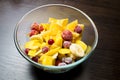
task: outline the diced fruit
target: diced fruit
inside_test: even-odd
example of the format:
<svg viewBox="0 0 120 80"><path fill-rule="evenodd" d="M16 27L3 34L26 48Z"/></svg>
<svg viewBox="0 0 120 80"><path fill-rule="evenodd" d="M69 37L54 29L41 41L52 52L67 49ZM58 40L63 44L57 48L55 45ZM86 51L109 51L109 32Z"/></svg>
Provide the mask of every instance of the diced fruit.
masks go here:
<svg viewBox="0 0 120 80"><path fill-rule="evenodd" d="M35 22L36 23L33 23L32 27L31 25L31 30L37 30L38 32L39 28L39 24Z"/></svg>
<svg viewBox="0 0 120 80"><path fill-rule="evenodd" d="M68 64L72 63L72 58L70 57L63 57L62 60L62 62L64 62Z"/></svg>
<svg viewBox="0 0 120 80"><path fill-rule="evenodd" d="M76 20L68 24L66 28L71 31L74 31L75 28L78 24L78 20Z"/></svg>
<svg viewBox="0 0 120 80"><path fill-rule="evenodd" d="M55 22L53 23L57 22L57 19L53 18L49 18L49 22L51 23Z"/></svg>
<svg viewBox="0 0 120 80"><path fill-rule="evenodd" d="M25 52L27 55L30 49L28 48L27 49L26 47Z"/></svg>
<svg viewBox="0 0 120 80"><path fill-rule="evenodd" d="M55 36L58 32L63 30L63 27L55 23L51 23L49 27L49 29L52 33L53 35L53 32Z"/></svg>
<svg viewBox="0 0 120 80"><path fill-rule="evenodd" d="M42 63L44 65L46 65L49 66L47 65L51 66L55 64L55 59L50 56L44 56L44 60L43 58Z"/></svg>
<svg viewBox="0 0 120 80"><path fill-rule="evenodd" d="M49 18L49 19L48 23L39 23L41 24L36 23L36 22L31 25L29 36L29 41L26 42L24 46L25 48L24 52L28 55L31 59L32 60L43 65L50 66L64 66L72 63L78 59L85 56L91 49L92 48L88 46L83 42L81 41L83 30L84 32L84 25L82 24L78 24L78 20L75 20L68 24L68 18L62 19Z"/></svg>
<svg viewBox="0 0 120 80"><path fill-rule="evenodd" d="M57 20L57 22L56 23L61 26L64 27L67 25L68 21L67 17L66 19L61 19Z"/></svg>
<svg viewBox="0 0 120 80"><path fill-rule="evenodd" d="M58 66L58 64L62 62L61 60L56 60L55 63L56 66Z"/></svg>
<svg viewBox="0 0 120 80"><path fill-rule="evenodd" d="M65 48L69 48L70 44L71 46L71 41L64 41L63 44L64 49Z"/></svg>
<svg viewBox="0 0 120 80"><path fill-rule="evenodd" d="M57 48L50 50L46 53L46 55L51 56L52 56L56 53L57 53L60 48L61 47L57 47Z"/></svg>
<svg viewBox="0 0 120 80"><path fill-rule="evenodd" d="M48 44L52 45L54 42L54 40L53 39L49 39L48 42Z"/></svg>
<svg viewBox="0 0 120 80"><path fill-rule="evenodd" d="M27 42L26 41L25 48L33 49L37 49L40 48L41 42L40 44L39 40L31 40Z"/></svg>
<svg viewBox="0 0 120 80"><path fill-rule="evenodd" d="M44 29L42 25L40 25L39 28L39 32L43 31Z"/></svg>
<svg viewBox="0 0 120 80"><path fill-rule="evenodd" d="M76 39L76 44L78 44L82 47L85 52L87 48L87 46L83 41L77 40Z"/></svg>
<svg viewBox="0 0 120 80"><path fill-rule="evenodd" d="M64 62L62 62L57 65L59 66L63 66L68 65Z"/></svg>
<svg viewBox="0 0 120 80"><path fill-rule="evenodd" d="M41 35L39 34L35 35L34 35L30 37L30 40L39 40L40 43L43 43L43 39Z"/></svg>
<svg viewBox="0 0 120 80"><path fill-rule="evenodd" d="M67 41L71 41L73 36L71 31L67 30L64 30L62 33L62 38Z"/></svg>
<svg viewBox="0 0 120 80"><path fill-rule="evenodd" d="M54 44L50 46L50 49L56 49L54 48L60 47L54 43Z"/></svg>
<svg viewBox="0 0 120 80"><path fill-rule="evenodd" d="M76 44L71 44L70 46L70 50L74 56L79 57L83 57L84 55L84 51L80 45Z"/></svg>
<svg viewBox="0 0 120 80"><path fill-rule="evenodd" d="M42 25L45 31L46 30L47 31L49 27L50 24L46 23L42 23L39 25Z"/></svg>
<svg viewBox="0 0 120 80"><path fill-rule="evenodd" d="M31 30L31 32L29 34L30 37L39 33L37 30Z"/></svg>
<svg viewBox="0 0 120 80"><path fill-rule="evenodd" d="M60 46L58 47L62 47L63 40L61 36L60 37L56 37L55 41L55 45Z"/></svg>
<svg viewBox="0 0 120 80"><path fill-rule="evenodd" d="M81 27L77 25L74 30L76 32L80 34L82 32L82 28Z"/></svg>
<svg viewBox="0 0 120 80"><path fill-rule="evenodd" d="M58 51L60 54L70 54L72 52L68 49L65 49L63 48Z"/></svg>
<svg viewBox="0 0 120 80"><path fill-rule="evenodd" d="M45 53L49 51L49 48L47 47L43 47L42 50L43 53Z"/></svg>
<svg viewBox="0 0 120 80"><path fill-rule="evenodd" d="M31 58L36 56L36 54L37 50L36 50L32 49L34 50L29 50L28 54Z"/></svg>
<svg viewBox="0 0 120 80"><path fill-rule="evenodd" d="M39 57L35 56L36 57L32 57L32 59L33 61L38 62Z"/></svg>

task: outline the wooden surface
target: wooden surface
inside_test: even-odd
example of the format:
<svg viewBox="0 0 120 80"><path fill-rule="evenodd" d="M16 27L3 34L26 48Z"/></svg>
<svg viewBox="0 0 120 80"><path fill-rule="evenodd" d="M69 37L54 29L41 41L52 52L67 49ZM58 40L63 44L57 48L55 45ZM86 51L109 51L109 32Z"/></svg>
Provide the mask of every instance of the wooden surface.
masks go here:
<svg viewBox="0 0 120 80"><path fill-rule="evenodd" d="M118 0L28 0L0 0L0 80L120 80L120 1ZM46 4L50 4L53 3L61 3L70 5L80 9L90 16L92 18L96 25L99 33L99 41L96 50L95 50L93 55L83 63L76 68L66 73L62 74L52 74L44 72L34 67L19 54L14 44L13 37L13 32L16 24L25 13L34 8L41 5Z"/></svg>

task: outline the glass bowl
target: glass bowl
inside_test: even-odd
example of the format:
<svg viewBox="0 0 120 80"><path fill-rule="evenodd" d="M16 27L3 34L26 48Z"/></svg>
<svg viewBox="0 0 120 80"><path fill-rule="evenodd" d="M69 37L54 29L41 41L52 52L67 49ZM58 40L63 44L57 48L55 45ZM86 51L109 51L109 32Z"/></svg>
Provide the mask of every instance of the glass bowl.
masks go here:
<svg viewBox="0 0 120 80"><path fill-rule="evenodd" d="M17 24L14 30L14 42L16 46L16 47L21 55L28 61L35 66L45 71L55 73L62 73L70 70L78 65L84 61L91 55L95 48L97 44L98 40L98 33L96 27L94 23L89 16L82 11L74 7L68 5L60 4L50 4L46 5L40 6L34 9L33 9L24 15ZM28 40L27 34L28 34L30 29L30 25L34 22L42 23L46 23L48 21L49 17L58 18L58 19L67 18L70 20L68 21L72 21L76 19L77 19L79 23L81 23L85 25L85 28L83 34L82 40L88 45L89 45L90 49L88 51L86 56L71 64L64 66L45 66L41 64L37 63L32 60L25 54L24 49L24 45Z"/></svg>

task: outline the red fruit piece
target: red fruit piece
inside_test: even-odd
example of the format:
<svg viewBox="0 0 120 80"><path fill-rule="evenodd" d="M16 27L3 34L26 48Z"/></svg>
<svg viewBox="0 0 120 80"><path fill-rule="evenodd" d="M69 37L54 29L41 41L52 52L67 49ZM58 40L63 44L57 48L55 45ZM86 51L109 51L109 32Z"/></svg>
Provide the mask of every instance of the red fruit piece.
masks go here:
<svg viewBox="0 0 120 80"><path fill-rule="evenodd" d="M48 42L48 44L52 45L54 42L54 40L53 39L49 39Z"/></svg>
<svg viewBox="0 0 120 80"><path fill-rule="evenodd" d="M68 64L72 63L72 61L73 61L71 57L64 57L63 56L62 61Z"/></svg>
<svg viewBox="0 0 120 80"><path fill-rule="evenodd" d="M37 57L33 57L32 60L36 62L38 62L38 59L40 59L36 56Z"/></svg>
<svg viewBox="0 0 120 80"><path fill-rule="evenodd" d="M30 49L26 48L25 51L25 52L27 55Z"/></svg>
<svg viewBox="0 0 120 80"><path fill-rule="evenodd" d="M31 30L31 32L29 34L30 37L39 33L37 30Z"/></svg>
<svg viewBox="0 0 120 80"><path fill-rule="evenodd" d="M62 38L67 41L71 41L73 36L71 31L67 30L64 30L62 33Z"/></svg>
<svg viewBox="0 0 120 80"><path fill-rule="evenodd" d="M39 24L35 22L36 23L33 23L32 27L31 25L31 30L37 30L38 32L39 28Z"/></svg>
<svg viewBox="0 0 120 80"><path fill-rule="evenodd" d="M42 50L43 53L45 53L49 51L49 48L47 47L43 47Z"/></svg>
<svg viewBox="0 0 120 80"><path fill-rule="evenodd" d="M39 32L43 31L44 29L42 25L40 26L39 27Z"/></svg>
<svg viewBox="0 0 120 80"><path fill-rule="evenodd" d="M80 26L76 26L74 30L76 32L80 34L82 32L82 28Z"/></svg>
<svg viewBox="0 0 120 80"><path fill-rule="evenodd" d="M57 65L59 66L63 66L68 65L64 62L62 62Z"/></svg>
<svg viewBox="0 0 120 80"><path fill-rule="evenodd" d="M69 48L70 44L71 46L71 41L64 41L63 44L64 49L65 48Z"/></svg>
<svg viewBox="0 0 120 80"><path fill-rule="evenodd" d="M56 66L58 66L58 64L62 62L61 60L56 60L55 63Z"/></svg>

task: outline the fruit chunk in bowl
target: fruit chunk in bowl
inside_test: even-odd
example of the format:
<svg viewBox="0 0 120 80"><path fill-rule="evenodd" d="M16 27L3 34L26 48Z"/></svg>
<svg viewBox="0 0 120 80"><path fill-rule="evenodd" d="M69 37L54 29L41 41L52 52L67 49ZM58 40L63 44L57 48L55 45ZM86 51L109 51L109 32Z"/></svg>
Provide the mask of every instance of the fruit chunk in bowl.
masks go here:
<svg viewBox="0 0 120 80"><path fill-rule="evenodd" d="M24 48L25 46L25 53L34 61L40 64L47 66L63 66L71 64L75 62L80 59L86 55L87 45L86 43L82 41L82 34L84 30L84 24L79 24L77 19L71 22L70 23L68 18L63 19L49 18L48 22L44 23L39 23L35 22L31 25L30 30L29 34L28 32L29 41L26 42Z"/></svg>

